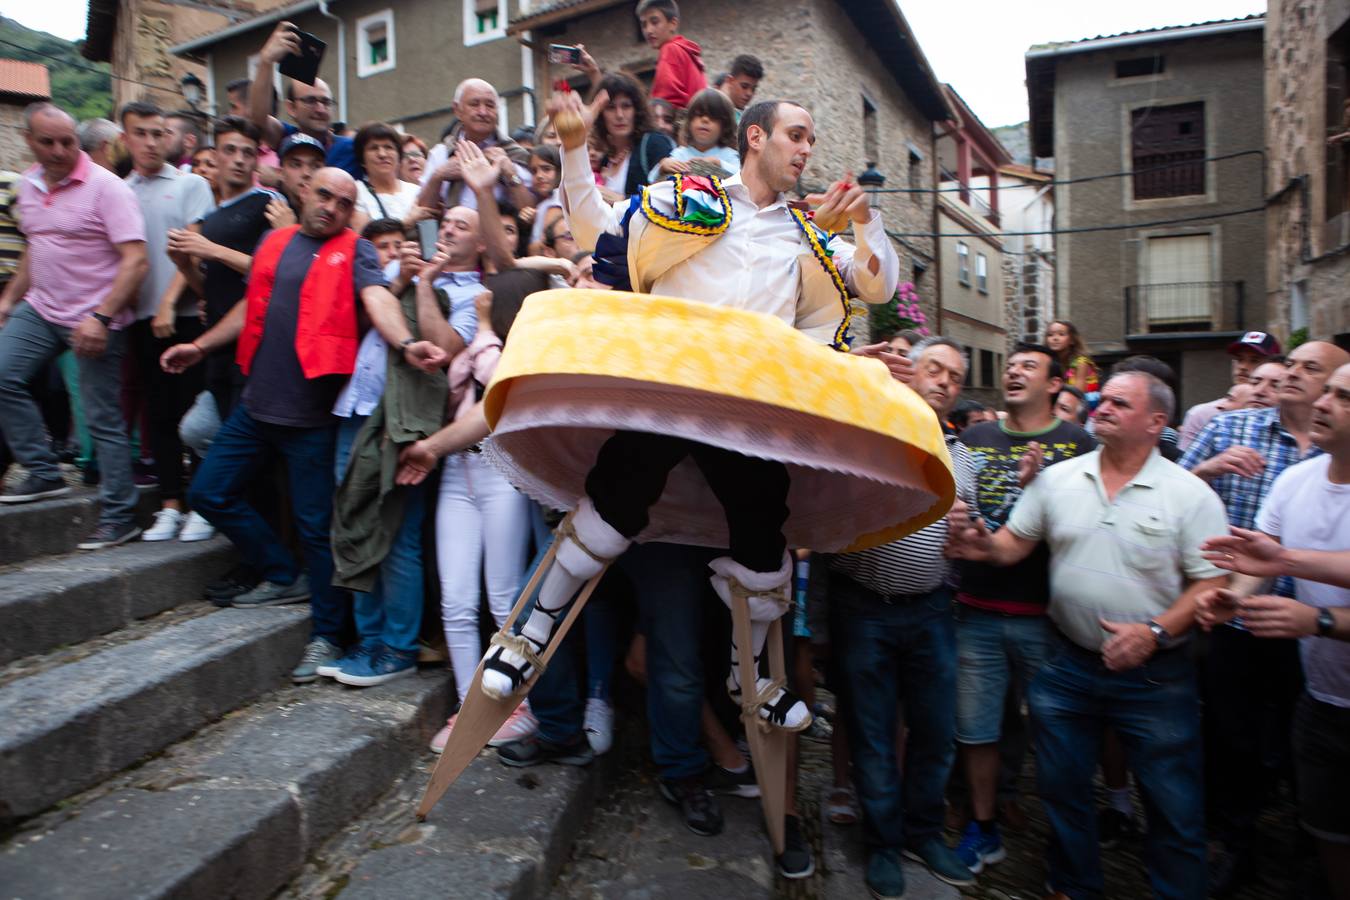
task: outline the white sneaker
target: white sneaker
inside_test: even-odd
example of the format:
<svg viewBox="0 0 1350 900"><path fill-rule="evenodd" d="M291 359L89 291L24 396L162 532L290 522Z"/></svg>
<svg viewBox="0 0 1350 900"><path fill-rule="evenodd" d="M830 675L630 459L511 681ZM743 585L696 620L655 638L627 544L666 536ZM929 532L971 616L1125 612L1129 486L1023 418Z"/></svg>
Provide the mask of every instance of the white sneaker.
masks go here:
<svg viewBox="0 0 1350 900"><path fill-rule="evenodd" d="M603 699L592 697L587 700L584 721L584 731L589 744L596 755L602 755L612 747L614 711L612 706Z"/></svg>
<svg viewBox="0 0 1350 900"><path fill-rule="evenodd" d="M188 513L178 538L182 542L193 542L207 540L215 535L215 527L197 512L193 511Z"/></svg>
<svg viewBox="0 0 1350 900"><path fill-rule="evenodd" d="M178 510L170 508L163 508L154 514L153 524L141 534L141 540L151 542L166 541L171 540L177 536L184 520L184 514Z"/></svg>

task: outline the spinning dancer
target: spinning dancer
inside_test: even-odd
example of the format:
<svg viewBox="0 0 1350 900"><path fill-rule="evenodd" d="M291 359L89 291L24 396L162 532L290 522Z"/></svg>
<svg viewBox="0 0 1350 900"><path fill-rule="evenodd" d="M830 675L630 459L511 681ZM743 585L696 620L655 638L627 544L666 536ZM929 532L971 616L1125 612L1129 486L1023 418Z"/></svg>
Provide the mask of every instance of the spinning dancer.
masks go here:
<svg viewBox="0 0 1350 900"><path fill-rule="evenodd" d="M739 130L740 175L724 180L677 175L611 207L600 198L587 156L586 133L609 99L603 91L589 107L571 92L553 97L548 108L564 148L562 204L579 245L596 249L597 268L632 290L768 314L841 351L848 352L849 293L874 304L888 301L898 284L899 264L879 218L858 186L840 182L816 200L814 218L783 195L797 183L812 153L815 126L808 111L791 102L762 102L745 111ZM711 562L713 587L730 608L734 594L748 598L751 652L757 663L771 624L788 610L792 567L782 529L788 517L789 471L782 462L749 456L679 436L620 429L604 443L585 481L585 496L559 535L556 563L546 574L534 608L518 639L497 643L483 663L482 689L490 698L505 700L527 683L578 589L618 557L649 524L649 509L661 499L670 471L690 456L725 511L730 553ZM752 689L759 715L772 725L794 732L811 724L806 704L775 681L761 677ZM728 690L739 704L742 687L734 638ZM854 223L857 248L830 233Z"/></svg>

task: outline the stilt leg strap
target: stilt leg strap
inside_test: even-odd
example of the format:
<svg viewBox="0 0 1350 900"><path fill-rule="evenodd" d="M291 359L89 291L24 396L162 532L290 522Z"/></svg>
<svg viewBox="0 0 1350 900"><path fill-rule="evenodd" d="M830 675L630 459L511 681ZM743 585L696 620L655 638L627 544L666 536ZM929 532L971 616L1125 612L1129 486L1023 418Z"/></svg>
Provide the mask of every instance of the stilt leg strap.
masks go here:
<svg viewBox="0 0 1350 900"><path fill-rule="evenodd" d="M569 539L583 552L593 560L603 566L610 564L613 559L607 559L596 554L578 537L573 522L573 514L568 514L560 523L557 528L557 532L562 538Z"/></svg>
<svg viewBox="0 0 1350 900"><path fill-rule="evenodd" d="M499 631L493 633L490 638L490 644L509 650L524 658L531 667L538 673L545 671L546 665L537 654L532 643L521 635L505 633Z"/></svg>
<svg viewBox="0 0 1350 900"><path fill-rule="evenodd" d="M742 717L748 725L753 722L765 733L769 732L774 723L783 724L787 710L768 705L770 700L780 691L784 691L780 704L790 696L785 692L786 684L785 679L780 677L768 680L764 687L751 696L742 685ZM767 707L770 712L770 719L760 715L760 710Z"/></svg>

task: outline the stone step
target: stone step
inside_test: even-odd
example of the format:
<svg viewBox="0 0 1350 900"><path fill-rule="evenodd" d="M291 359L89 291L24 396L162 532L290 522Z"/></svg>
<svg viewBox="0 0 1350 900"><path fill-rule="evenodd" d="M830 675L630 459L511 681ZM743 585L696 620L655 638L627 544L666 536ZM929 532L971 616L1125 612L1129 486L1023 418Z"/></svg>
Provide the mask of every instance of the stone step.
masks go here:
<svg viewBox="0 0 1350 900"><path fill-rule="evenodd" d="M257 610L223 610L163 628L153 634L14 681L0 689L0 824L10 824L90 787L281 684L297 660L310 632L307 605Z"/></svg>
<svg viewBox="0 0 1350 900"><path fill-rule="evenodd" d="M81 900L110 897L162 898L227 897L248 900L271 897L293 877L322 843L376 801L416 758L431 758L425 744L443 722L450 689L444 672L423 672L414 677L359 691L330 683L285 688L205 729L140 768L25 825L0 851L0 880L5 898ZM412 804L399 812L414 825Z"/></svg>
<svg viewBox="0 0 1350 900"><path fill-rule="evenodd" d="M413 816L437 759L431 754L422 755L383 799L314 853L304 872L280 895L288 900L338 896L345 900L447 900L487 898L534 898L547 896L601 795L615 778L622 756L617 747L586 767L547 765L516 769L501 765L494 749L483 750L421 824Z"/></svg>
<svg viewBox="0 0 1350 900"><path fill-rule="evenodd" d="M206 584L226 571L235 559L229 542L219 537L208 541L187 543L174 541L147 543L138 541L104 551L33 560L0 573L0 665L109 632L187 602L198 601Z"/></svg>
<svg viewBox="0 0 1350 900"><path fill-rule="evenodd" d="M41 556L72 553L98 522L99 507L96 488L75 487L70 495L24 504L0 504L0 565L8 565ZM157 489L140 490L136 524L146 526L159 506Z"/></svg>

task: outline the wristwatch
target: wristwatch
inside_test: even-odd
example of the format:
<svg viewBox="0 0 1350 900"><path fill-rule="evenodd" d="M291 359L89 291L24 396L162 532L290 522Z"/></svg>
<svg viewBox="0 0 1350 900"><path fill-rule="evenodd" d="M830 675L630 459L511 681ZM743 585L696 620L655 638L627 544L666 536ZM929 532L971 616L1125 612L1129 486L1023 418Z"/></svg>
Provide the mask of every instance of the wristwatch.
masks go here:
<svg viewBox="0 0 1350 900"><path fill-rule="evenodd" d="M1155 621L1150 620L1147 624L1149 629L1154 636L1158 649L1163 650L1169 649L1175 644L1175 640L1165 628Z"/></svg>
<svg viewBox="0 0 1350 900"><path fill-rule="evenodd" d="M110 328L112 323L112 318L109 316L95 311L91 313L91 317L98 321L106 328Z"/></svg>
<svg viewBox="0 0 1350 900"><path fill-rule="evenodd" d="M402 340L399 345L401 350L406 352L407 348L417 341L417 337L409 336Z"/></svg>
<svg viewBox="0 0 1350 900"><path fill-rule="evenodd" d="M500 179L508 186L513 187L522 183L518 174L514 170L508 176L504 176Z"/></svg>
<svg viewBox="0 0 1350 900"><path fill-rule="evenodd" d="M1330 609L1325 607L1319 609L1316 621L1317 625L1316 636L1329 637L1334 629L1336 624L1335 619Z"/></svg>

